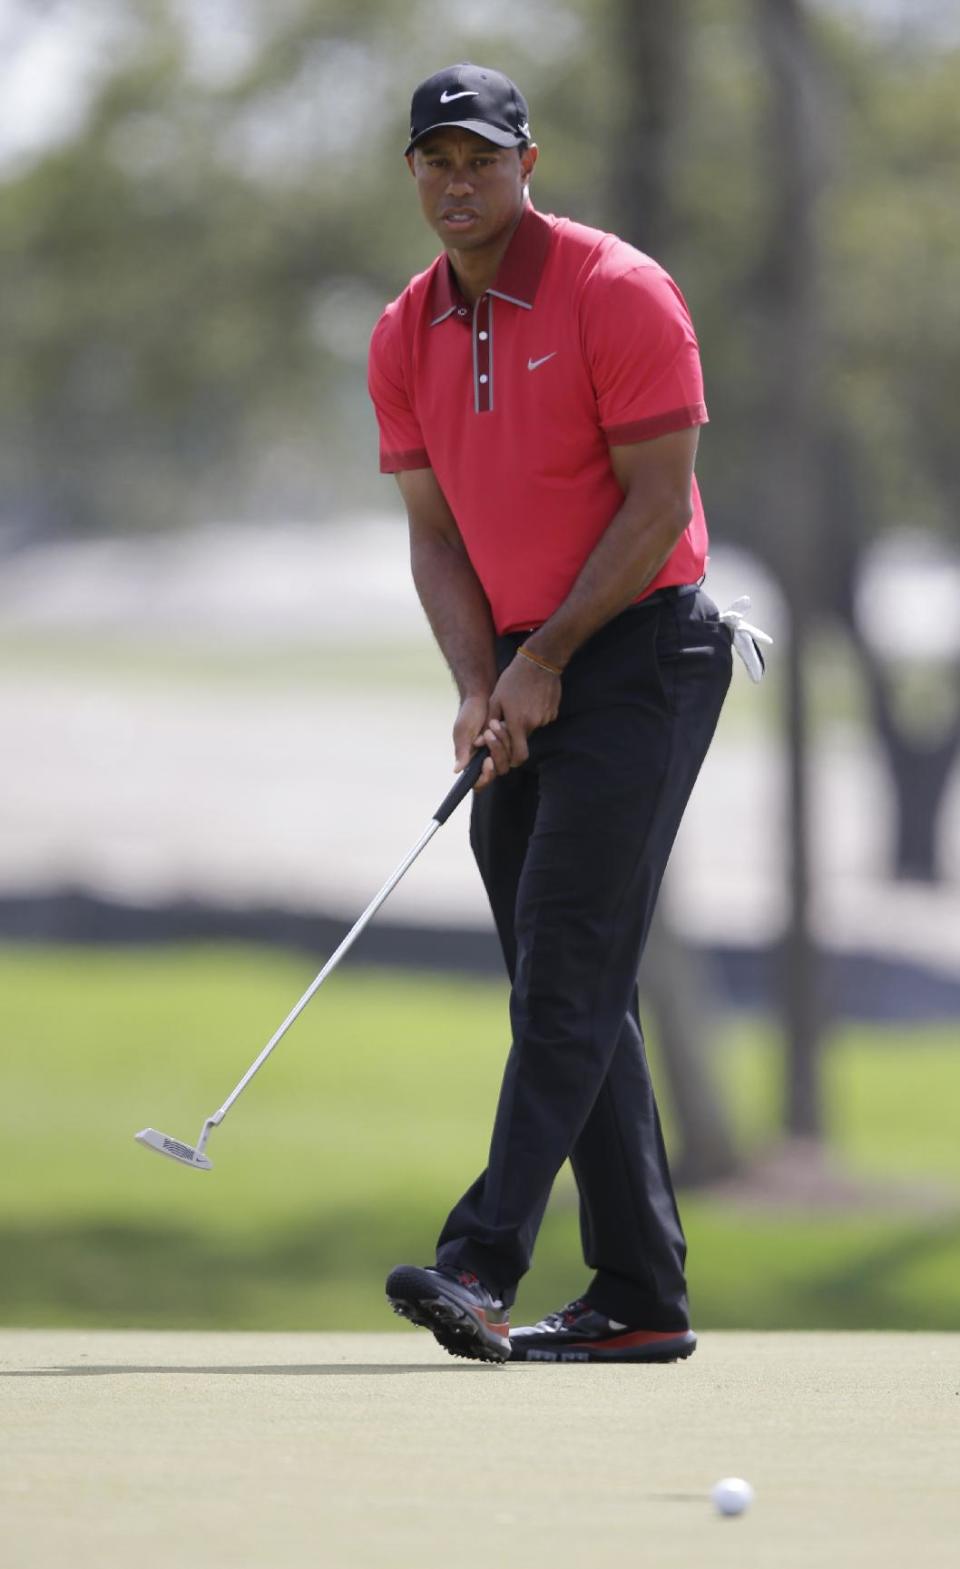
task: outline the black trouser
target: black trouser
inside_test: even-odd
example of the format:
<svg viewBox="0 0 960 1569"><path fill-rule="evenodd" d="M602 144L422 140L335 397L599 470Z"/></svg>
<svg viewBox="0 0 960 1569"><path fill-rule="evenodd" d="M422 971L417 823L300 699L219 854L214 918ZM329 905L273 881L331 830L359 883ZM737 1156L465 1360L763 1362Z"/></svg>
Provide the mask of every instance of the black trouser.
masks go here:
<svg viewBox="0 0 960 1569"><path fill-rule="evenodd" d="M595 1275L587 1295L594 1307L624 1322L655 1329L687 1326L684 1243L645 1055L636 997L637 970L667 860L686 804L715 728L731 674L731 638L706 594L668 591L608 622L569 662L558 720L530 736L530 760L475 796L470 838L491 905L512 984L510 1011L513 1039L502 1084L487 1167L449 1215L438 1243L437 1262L470 1269L509 1306L527 1269L554 1178L569 1156L579 1188L584 1256ZM513 658L522 635L508 635L497 642L501 669Z"/></svg>

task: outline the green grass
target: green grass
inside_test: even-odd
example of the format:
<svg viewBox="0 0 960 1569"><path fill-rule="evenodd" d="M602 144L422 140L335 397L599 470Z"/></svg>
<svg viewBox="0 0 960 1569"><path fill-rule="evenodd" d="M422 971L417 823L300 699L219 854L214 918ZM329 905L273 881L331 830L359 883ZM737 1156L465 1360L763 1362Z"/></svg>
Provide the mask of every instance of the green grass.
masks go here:
<svg viewBox="0 0 960 1569"><path fill-rule="evenodd" d="M148 1123L193 1142L204 1116L217 1107L313 975L313 962L259 950L203 947L186 950L8 950L0 955L5 1064L0 1129L7 1180L0 1187L0 1323L263 1328L386 1328L380 1285L388 1266L403 1258L426 1259L446 1208L481 1168L506 1044L505 990L498 984L348 968L332 978L210 1144L216 1172L197 1175L141 1151L131 1134ZM683 1195L696 1321L706 1327L954 1327L960 1318L960 1142L956 1137L960 1058L953 1029L843 1030L831 1041L826 1068L833 1148L847 1170L891 1182L937 1181L948 1203L797 1215ZM744 1149L758 1152L775 1135L779 1077L775 1036L757 1022L731 1020L714 1047ZM545 1310L583 1285L572 1183L562 1174L519 1305L522 1317Z"/></svg>

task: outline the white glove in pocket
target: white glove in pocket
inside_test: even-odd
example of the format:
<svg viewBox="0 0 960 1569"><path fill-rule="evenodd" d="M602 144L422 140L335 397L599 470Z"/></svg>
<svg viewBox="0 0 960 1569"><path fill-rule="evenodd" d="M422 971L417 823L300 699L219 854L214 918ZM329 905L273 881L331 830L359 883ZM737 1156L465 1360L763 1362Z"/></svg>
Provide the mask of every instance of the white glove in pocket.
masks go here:
<svg viewBox="0 0 960 1569"><path fill-rule="evenodd" d="M746 595L736 599L731 606L720 614L719 620L731 629L734 649L741 659L752 681L759 683L763 677L766 665L760 644L772 645L773 639L765 632L744 620L744 613L751 608L751 597Z"/></svg>

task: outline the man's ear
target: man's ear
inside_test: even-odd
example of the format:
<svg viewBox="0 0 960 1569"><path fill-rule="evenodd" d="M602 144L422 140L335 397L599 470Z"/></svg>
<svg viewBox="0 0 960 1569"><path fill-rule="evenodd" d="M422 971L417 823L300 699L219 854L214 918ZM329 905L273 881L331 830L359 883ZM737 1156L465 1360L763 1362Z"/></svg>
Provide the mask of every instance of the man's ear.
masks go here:
<svg viewBox="0 0 960 1569"><path fill-rule="evenodd" d="M521 156L520 162L524 183L528 181L531 176L538 158L538 149L537 145L531 143L525 150Z"/></svg>
<svg viewBox="0 0 960 1569"><path fill-rule="evenodd" d="M405 160L408 166L411 175L415 175L414 158L414 152L412 149L409 153L405 154Z"/></svg>

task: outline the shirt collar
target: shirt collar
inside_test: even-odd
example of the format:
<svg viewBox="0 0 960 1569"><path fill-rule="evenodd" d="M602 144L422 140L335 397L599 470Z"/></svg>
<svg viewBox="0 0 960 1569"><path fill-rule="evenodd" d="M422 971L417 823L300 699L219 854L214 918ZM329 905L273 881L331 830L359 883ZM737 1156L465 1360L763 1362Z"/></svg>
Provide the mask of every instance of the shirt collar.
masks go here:
<svg viewBox="0 0 960 1569"><path fill-rule="evenodd" d="M527 309L532 309L552 238L552 226L528 204L510 240L489 293ZM435 326L459 309L470 310L461 292L448 257L442 256L438 261L432 284L430 311L431 326Z"/></svg>

